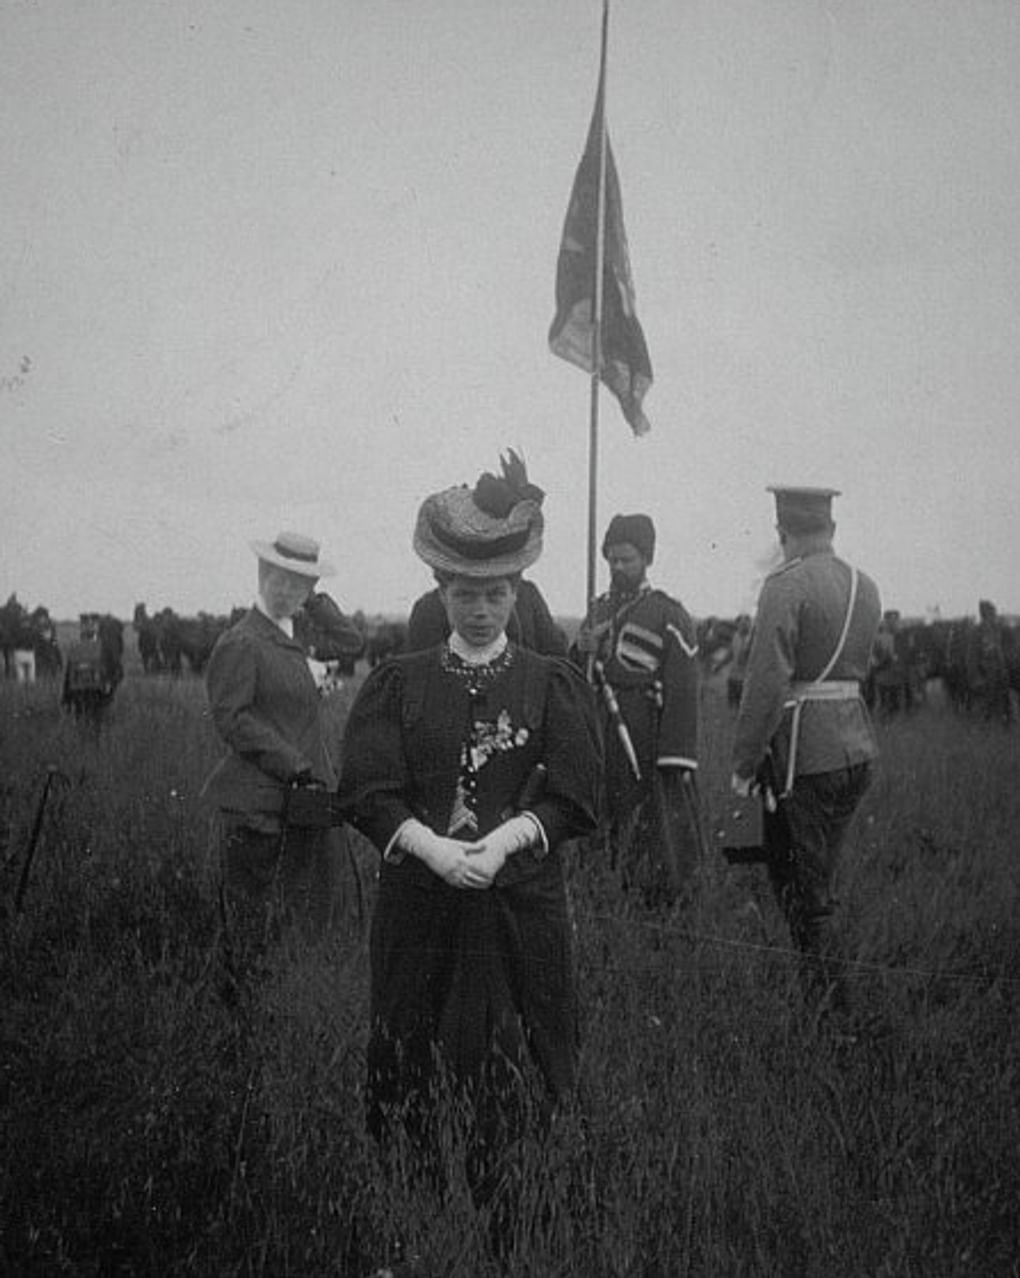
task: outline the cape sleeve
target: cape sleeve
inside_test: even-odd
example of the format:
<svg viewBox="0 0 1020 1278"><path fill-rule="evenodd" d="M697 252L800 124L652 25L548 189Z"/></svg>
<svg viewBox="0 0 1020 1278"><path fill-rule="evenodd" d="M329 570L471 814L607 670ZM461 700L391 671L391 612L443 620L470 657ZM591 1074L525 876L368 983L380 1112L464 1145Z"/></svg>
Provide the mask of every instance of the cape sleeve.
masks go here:
<svg viewBox="0 0 1020 1278"><path fill-rule="evenodd" d="M540 820L550 849L565 840L591 831L597 827L603 762L601 741L592 689L578 672L564 661L553 658L549 675L543 728L545 745L544 762L548 770L544 791L541 799L527 809Z"/></svg>
<svg viewBox="0 0 1020 1278"><path fill-rule="evenodd" d="M215 645L206 673L206 687L213 722L219 735L238 755L278 781L287 782L297 773L312 766L311 761L275 729L270 720L257 711L258 659L251 643L242 636L227 631Z"/></svg>
<svg viewBox="0 0 1020 1278"><path fill-rule="evenodd" d="M359 692L349 714L343 737L343 759L339 789L340 802L348 820L382 851L388 847L403 822L414 815L406 800L409 782L401 731L404 687L404 675L399 661L387 661L370 673Z"/></svg>

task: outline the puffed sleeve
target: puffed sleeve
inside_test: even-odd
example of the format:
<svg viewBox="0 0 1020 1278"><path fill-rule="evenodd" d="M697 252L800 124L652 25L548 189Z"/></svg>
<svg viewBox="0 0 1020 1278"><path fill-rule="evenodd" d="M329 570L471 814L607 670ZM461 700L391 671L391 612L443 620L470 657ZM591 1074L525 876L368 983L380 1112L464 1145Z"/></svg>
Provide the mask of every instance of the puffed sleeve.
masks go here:
<svg viewBox="0 0 1020 1278"><path fill-rule="evenodd" d="M206 686L213 722L221 738L242 758L277 780L285 782L297 773L312 766L311 761L281 734L266 715L259 713L257 706L258 662L256 652L244 636L228 630L218 641L210 658L206 673Z"/></svg>
<svg viewBox="0 0 1020 1278"><path fill-rule="evenodd" d="M381 850L386 850L402 823L414 815L406 800L409 780L402 738L402 721L404 674L399 661L387 661L371 672L357 695L346 723L343 740L343 760L339 787L340 801L350 822Z"/></svg>
<svg viewBox="0 0 1020 1278"><path fill-rule="evenodd" d="M528 809L541 821L549 847L554 847L563 841L589 832L597 827L602 769L602 749L593 691L581 675L566 660L549 658L550 669L546 698L543 729L545 746L544 761L548 771L542 798Z"/></svg>

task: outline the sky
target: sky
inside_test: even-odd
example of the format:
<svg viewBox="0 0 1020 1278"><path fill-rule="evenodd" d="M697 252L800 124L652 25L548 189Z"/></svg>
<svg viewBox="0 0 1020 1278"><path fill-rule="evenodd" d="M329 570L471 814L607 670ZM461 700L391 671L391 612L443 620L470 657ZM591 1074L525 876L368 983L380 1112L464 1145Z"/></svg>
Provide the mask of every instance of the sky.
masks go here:
<svg viewBox="0 0 1020 1278"><path fill-rule="evenodd" d="M0 0L0 592L64 618L92 609L129 617L135 603L223 613L255 593L254 540L288 528L316 537L339 571L325 586L345 609L402 613L432 581L410 546L415 514L424 495L497 468L501 451L515 446L545 493L545 553L530 573L558 614L583 613L587 563L589 378L548 351L558 241L597 86L601 0L175 0ZM637 299L656 379L644 402L653 432L636 440L607 392L600 397L597 527L617 512L649 512L659 532L652 578L700 617L750 609L775 546L769 483L832 485L839 552L876 578L885 605L912 616L973 614L982 596L1020 613L1020 84L1020 6L1010 0L612 0L606 98Z"/></svg>

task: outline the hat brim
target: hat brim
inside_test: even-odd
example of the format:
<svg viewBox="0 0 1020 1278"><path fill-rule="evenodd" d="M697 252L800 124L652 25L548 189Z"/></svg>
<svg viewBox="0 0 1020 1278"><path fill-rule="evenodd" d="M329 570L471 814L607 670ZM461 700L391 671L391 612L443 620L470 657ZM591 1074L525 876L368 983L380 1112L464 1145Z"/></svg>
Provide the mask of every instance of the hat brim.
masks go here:
<svg viewBox="0 0 1020 1278"><path fill-rule="evenodd" d="M260 560L296 574L313 579L335 575L335 567L326 561L304 561L281 555L272 543L256 540L249 543L251 548Z"/></svg>
<svg viewBox="0 0 1020 1278"><path fill-rule="evenodd" d="M538 560L542 551L543 518L537 503L523 502L518 505L508 520L496 520L475 508L468 489L461 487L435 494L423 504L418 513L413 539L414 552L434 571L477 579L511 576L519 573ZM437 534L435 519L447 521L447 534L456 529L458 535L473 542L471 553L462 553ZM508 532L512 537L516 531L526 534L521 545L504 550ZM486 554L485 545L490 538L494 544L494 553Z"/></svg>
<svg viewBox="0 0 1020 1278"><path fill-rule="evenodd" d="M417 533L414 540L414 549L421 559L435 571L468 578L485 579L514 576L522 572L540 557L541 551L540 543L532 552L526 548L519 555L499 557L484 561L468 560L454 556L433 542L419 540Z"/></svg>

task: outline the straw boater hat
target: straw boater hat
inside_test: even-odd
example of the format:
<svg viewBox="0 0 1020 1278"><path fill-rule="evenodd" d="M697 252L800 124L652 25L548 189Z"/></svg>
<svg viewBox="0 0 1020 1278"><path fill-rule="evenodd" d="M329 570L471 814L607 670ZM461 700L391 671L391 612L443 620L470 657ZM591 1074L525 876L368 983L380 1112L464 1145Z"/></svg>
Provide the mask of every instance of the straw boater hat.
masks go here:
<svg viewBox="0 0 1020 1278"><path fill-rule="evenodd" d="M536 561L541 554L544 523L541 508L545 492L528 481L524 461L511 448L508 458L501 458L502 477L485 472L472 488L462 484L428 496L419 508L413 540L414 552L435 571L469 577L498 577L519 573Z"/></svg>
<svg viewBox="0 0 1020 1278"><path fill-rule="evenodd" d="M320 559L320 543L313 539L293 532L280 532L272 543L261 541L253 541L249 544L260 560L300 575L316 578L334 575L335 570L332 565Z"/></svg>

